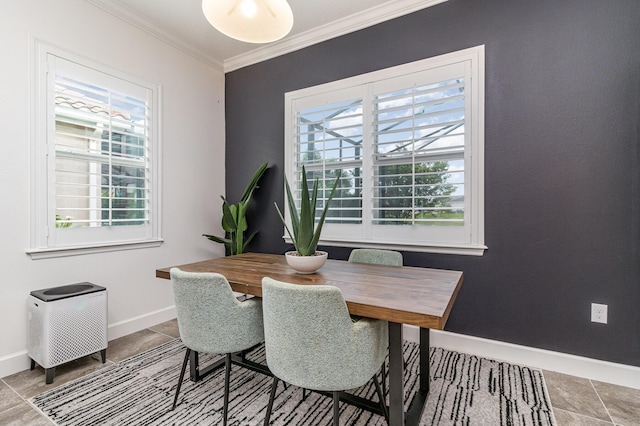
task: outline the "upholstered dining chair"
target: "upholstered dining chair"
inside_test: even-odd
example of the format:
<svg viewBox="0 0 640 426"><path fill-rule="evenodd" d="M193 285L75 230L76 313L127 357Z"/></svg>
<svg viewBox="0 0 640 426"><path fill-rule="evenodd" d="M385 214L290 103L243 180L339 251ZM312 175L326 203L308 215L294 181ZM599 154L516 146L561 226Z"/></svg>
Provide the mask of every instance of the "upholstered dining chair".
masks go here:
<svg viewBox="0 0 640 426"><path fill-rule="evenodd" d="M350 254L348 261L354 263L373 264L393 266L403 266L403 255L399 252L391 250L379 249L353 249ZM382 383L383 391L386 395L386 368L383 364L382 370ZM406 368L406 360L404 363Z"/></svg>
<svg viewBox="0 0 640 426"><path fill-rule="evenodd" d="M232 354L247 350L264 341L263 318L261 300L257 298L240 302L235 296L228 281L223 275L215 273L198 273L184 272L177 268L171 268L170 273L175 299L175 305L180 336L187 349L185 355L174 399L172 410L176 407L178 397L188 361L192 351L207 353L225 354L225 370L223 416L223 425L227 424L229 398L229 386Z"/></svg>
<svg viewBox="0 0 640 426"><path fill-rule="evenodd" d="M393 250L373 249L353 249L350 254L348 261L356 263L374 264L394 266L403 266L403 257L401 253Z"/></svg>
<svg viewBox="0 0 640 426"><path fill-rule="evenodd" d="M277 387L280 380L310 390L332 392L333 400L333 425L339 426L339 395L341 391L357 388L373 379L383 414L387 417L386 404L376 375L385 358L388 339L387 322L365 318L353 323L343 296L338 287L327 285L300 285L277 281L266 276L262 282L262 290L266 356L267 364L274 376L264 426L269 424Z"/></svg>

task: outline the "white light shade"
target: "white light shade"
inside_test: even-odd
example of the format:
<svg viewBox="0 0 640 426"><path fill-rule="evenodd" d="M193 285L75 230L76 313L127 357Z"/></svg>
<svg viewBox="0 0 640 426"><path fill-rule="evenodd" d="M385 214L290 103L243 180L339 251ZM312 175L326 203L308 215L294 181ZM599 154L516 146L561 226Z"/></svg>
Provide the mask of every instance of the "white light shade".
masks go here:
<svg viewBox="0 0 640 426"><path fill-rule="evenodd" d="M289 5L286 0L202 0L203 13L211 25L219 31L230 37L241 41L253 43L264 43L276 41L287 35L293 26L293 14Z"/></svg>

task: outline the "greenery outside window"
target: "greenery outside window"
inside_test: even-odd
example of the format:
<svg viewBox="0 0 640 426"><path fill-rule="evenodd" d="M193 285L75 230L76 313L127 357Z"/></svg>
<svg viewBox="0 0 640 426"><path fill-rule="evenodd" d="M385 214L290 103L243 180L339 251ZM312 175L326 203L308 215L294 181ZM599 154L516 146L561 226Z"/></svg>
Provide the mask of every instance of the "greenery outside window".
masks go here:
<svg viewBox="0 0 640 426"><path fill-rule="evenodd" d="M299 201L302 165L311 179L318 179L328 193L339 172L341 179L322 236L321 244L380 247L391 247L410 250L481 255L484 250L483 186L484 116L484 47L481 46L285 94L285 137L286 173ZM319 202L318 214L324 206ZM327 194L321 191L323 201Z"/></svg>

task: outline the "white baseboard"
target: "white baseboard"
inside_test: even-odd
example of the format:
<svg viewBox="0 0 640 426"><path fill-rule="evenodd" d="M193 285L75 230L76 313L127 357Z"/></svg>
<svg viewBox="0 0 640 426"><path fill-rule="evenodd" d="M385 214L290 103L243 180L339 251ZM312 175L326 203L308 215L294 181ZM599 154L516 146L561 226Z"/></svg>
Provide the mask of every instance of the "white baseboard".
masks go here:
<svg viewBox="0 0 640 426"><path fill-rule="evenodd" d="M0 378L2 378L30 368L30 360L28 356L28 351L24 350L10 354L0 357Z"/></svg>
<svg viewBox="0 0 640 426"><path fill-rule="evenodd" d="M111 324L108 327L108 340L110 341L156 325L176 318L175 306L172 306L165 308L123 321Z"/></svg>
<svg viewBox="0 0 640 426"><path fill-rule="evenodd" d="M108 325L108 340L110 341L156 325L169 320L176 318L175 306L166 308ZM0 357L0 378L20 372L30 368L30 359L28 355L28 351L24 350Z"/></svg>
<svg viewBox="0 0 640 426"><path fill-rule="evenodd" d="M430 331L430 342L431 346L477 355L483 357L531 367L570 375L632 388L640 389L640 367L631 366L557 352L486 339L443 331L434 330ZM419 342L419 327L405 325L403 331L404 339Z"/></svg>

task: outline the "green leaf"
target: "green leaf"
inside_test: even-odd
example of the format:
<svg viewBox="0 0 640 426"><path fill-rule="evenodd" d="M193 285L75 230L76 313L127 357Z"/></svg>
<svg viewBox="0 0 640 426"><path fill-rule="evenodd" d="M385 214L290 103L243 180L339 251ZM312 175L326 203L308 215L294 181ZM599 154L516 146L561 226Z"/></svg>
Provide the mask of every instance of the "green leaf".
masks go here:
<svg viewBox="0 0 640 426"><path fill-rule="evenodd" d="M285 175L285 186L291 221L291 228L290 230L276 202L274 204L281 220L298 253L303 256L313 255L316 251L323 225L325 221L327 213L342 174L340 171L325 204L323 211L316 227L315 222L315 214L317 203L319 188L319 183L318 179L315 180L310 199L309 192L309 187L305 168L303 164L302 170L300 211L296 210L295 202L287 179Z"/></svg>
<svg viewBox="0 0 640 426"><path fill-rule="evenodd" d="M286 230L294 245L295 246L297 247L296 240L296 238L287 225L285 219L276 203L274 201L274 206L275 206L279 216L281 220L284 225Z"/></svg>
<svg viewBox="0 0 640 426"><path fill-rule="evenodd" d="M221 224L227 238L223 238L202 234L214 242L225 244L228 254L240 254L255 235L255 231L246 241L244 238L244 233L248 228L248 222L246 216L249 201L255 189L258 188L258 182L268 168L268 163L263 163L256 171L242 194L241 201L236 204L229 204L225 197L221 196L223 201L222 210L222 217Z"/></svg>
<svg viewBox="0 0 640 426"><path fill-rule="evenodd" d="M287 229L294 244L297 248L297 239L300 223L300 219L297 211L295 205L295 200L292 194L290 187L285 176L285 183L286 193L288 201L288 205L290 214L292 233ZM286 223L279 209L278 210L281 218L286 228Z"/></svg>
<svg viewBox="0 0 640 426"><path fill-rule="evenodd" d="M227 244L231 244L231 240L226 238L223 238L212 235L206 234L201 234L210 240L215 242L220 243L227 245Z"/></svg>
<svg viewBox="0 0 640 426"><path fill-rule="evenodd" d="M237 231L241 233L247 230L248 224L246 218L247 203L242 202L237 205L237 213L236 217Z"/></svg>
<svg viewBox="0 0 640 426"><path fill-rule="evenodd" d="M243 250L243 252L246 247L253 239L257 233L257 231L256 231L251 234L250 235L245 241L242 247Z"/></svg>
<svg viewBox="0 0 640 426"><path fill-rule="evenodd" d="M312 242L313 252L315 252L319 241L323 225L325 221L328 210L338 185L340 179L342 174L341 170L337 176L331 191L327 200L324 207L323 212L319 220Z"/></svg>
<svg viewBox="0 0 640 426"><path fill-rule="evenodd" d="M257 169L253 176L251 180L245 189L241 197L241 202L247 202L251 197L253 192L257 187L258 182L267 169L269 164L265 162Z"/></svg>
<svg viewBox="0 0 640 426"><path fill-rule="evenodd" d="M223 196L223 204L222 209L223 213L222 222L222 228L227 232L236 232L237 228L236 217L236 213L237 207L228 203Z"/></svg>
<svg viewBox="0 0 640 426"><path fill-rule="evenodd" d="M300 221L297 238L298 247L297 248L302 255L309 255L309 247L313 238L315 215L315 199L317 195L317 179L315 182L313 192L313 204L309 197L309 191L305 167L303 165L302 172L302 186L300 208Z"/></svg>

